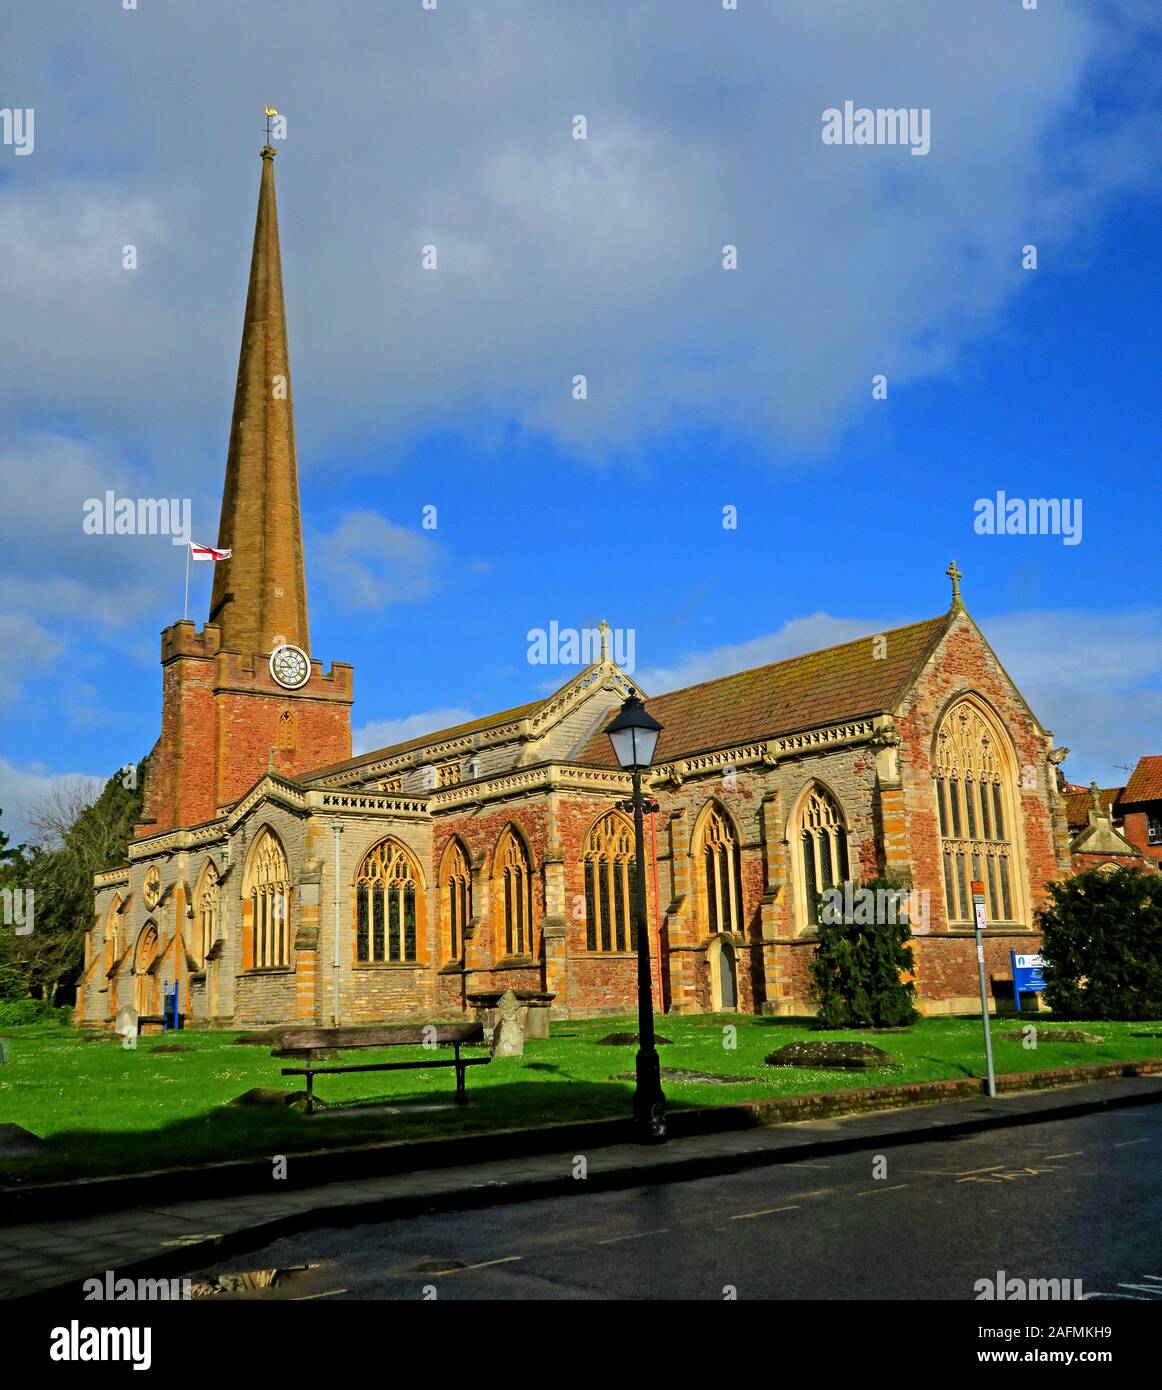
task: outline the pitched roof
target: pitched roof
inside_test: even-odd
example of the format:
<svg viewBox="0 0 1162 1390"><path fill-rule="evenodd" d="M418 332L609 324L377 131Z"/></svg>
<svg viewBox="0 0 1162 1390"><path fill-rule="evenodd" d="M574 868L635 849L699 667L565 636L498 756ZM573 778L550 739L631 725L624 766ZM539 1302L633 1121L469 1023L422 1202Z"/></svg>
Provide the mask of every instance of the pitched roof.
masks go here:
<svg viewBox="0 0 1162 1390"><path fill-rule="evenodd" d="M1065 795L1067 825L1072 831L1088 825L1088 814L1092 804L1090 789L1068 791ZM1118 802L1122 788L1099 788L1100 803L1103 810L1110 810Z"/></svg>
<svg viewBox="0 0 1162 1390"><path fill-rule="evenodd" d="M947 630L955 611L881 634L885 638L884 657L876 658L870 636L647 699L649 712L664 725L654 762L663 762L712 749L895 709L923 664ZM603 766L613 766L612 748L603 732L596 733L580 753L576 761Z"/></svg>
<svg viewBox="0 0 1162 1390"><path fill-rule="evenodd" d="M1140 758L1122 794L1121 801L1125 803L1139 803L1158 800L1162 800L1162 755L1148 755Z"/></svg>
<svg viewBox="0 0 1162 1390"><path fill-rule="evenodd" d="M362 765L380 761L434 744L466 736L514 721L530 717L553 697L548 696L539 700L430 733L364 753L347 760L302 774L295 779L301 782L312 782L341 772L358 769Z"/></svg>

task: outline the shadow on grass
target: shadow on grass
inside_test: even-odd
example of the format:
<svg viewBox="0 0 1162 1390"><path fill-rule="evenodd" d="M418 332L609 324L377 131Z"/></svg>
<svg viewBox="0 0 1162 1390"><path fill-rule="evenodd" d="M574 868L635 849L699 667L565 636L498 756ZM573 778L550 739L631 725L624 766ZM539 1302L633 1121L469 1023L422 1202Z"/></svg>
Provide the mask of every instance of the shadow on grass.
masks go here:
<svg viewBox="0 0 1162 1390"><path fill-rule="evenodd" d="M183 1118L154 1129L66 1130L50 1136L42 1153L26 1158L0 1156L0 1183L8 1187L99 1176L123 1176L167 1168L214 1164L234 1160L271 1160L277 1155L361 1145L443 1138L593 1120L627 1118L631 1115L633 1086L619 1081L559 1080L528 1082L509 1080L474 1087L469 1077L467 1106L453 1104L453 1087L412 1090L373 1097L331 1097L334 1107L312 1116L282 1108L218 1106L199 1116ZM527 1064L542 1072L558 1070L554 1063ZM326 1086L318 1086L321 1101L328 1101ZM384 1113L384 1107L400 1107L402 1114ZM5 1203L0 1194L0 1220Z"/></svg>
<svg viewBox="0 0 1162 1390"><path fill-rule="evenodd" d="M980 1077L980 1070L950 1058L940 1058L928 1056L920 1056L914 1059L918 1063L931 1063L935 1068L943 1067L956 1072L967 1078Z"/></svg>

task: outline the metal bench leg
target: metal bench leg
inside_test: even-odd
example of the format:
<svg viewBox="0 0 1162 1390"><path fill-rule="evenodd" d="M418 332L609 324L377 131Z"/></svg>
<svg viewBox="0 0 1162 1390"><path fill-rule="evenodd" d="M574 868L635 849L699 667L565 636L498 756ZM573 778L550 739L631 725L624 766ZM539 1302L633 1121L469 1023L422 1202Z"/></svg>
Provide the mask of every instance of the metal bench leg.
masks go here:
<svg viewBox="0 0 1162 1390"><path fill-rule="evenodd" d="M456 1076L456 1103L463 1105L467 1103L465 1084L465 1078L466 1068L460 1057L460 1044L454 1044Z"/></svg>

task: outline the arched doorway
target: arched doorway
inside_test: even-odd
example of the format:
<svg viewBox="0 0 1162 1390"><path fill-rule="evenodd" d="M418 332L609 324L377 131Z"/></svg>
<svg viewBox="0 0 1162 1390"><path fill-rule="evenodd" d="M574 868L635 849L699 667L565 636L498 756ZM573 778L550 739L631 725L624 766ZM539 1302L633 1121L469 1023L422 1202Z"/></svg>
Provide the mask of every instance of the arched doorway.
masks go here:
<svg viewBox="0 0 1162 1390"><path fill-rule="evenodd" d="M712 1012L735 1011L738 1007L737 959L733 943L726 938L718 937L711 944L708 952L711 978Z"/></svg>
<svg viewBox="0 0 1162 1390"><path fill-rule="evenodd" d="M144 928L139 939L134 966L134 1005L139 1016L149 1015L158 1011L153 1007L155 981L149 972L156 959L158 940L156 927L151 921Z"/></svg>

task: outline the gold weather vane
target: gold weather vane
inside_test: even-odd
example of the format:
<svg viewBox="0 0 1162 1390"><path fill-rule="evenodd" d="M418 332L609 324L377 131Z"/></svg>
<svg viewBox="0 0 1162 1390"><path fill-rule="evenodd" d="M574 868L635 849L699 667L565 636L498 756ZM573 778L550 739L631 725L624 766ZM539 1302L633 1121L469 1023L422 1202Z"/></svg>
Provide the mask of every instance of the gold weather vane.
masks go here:
<svg viewBox="0 0 1162 1390"><path fill-rule="evenodd" d="M267 144L270 145L271 139L271 118L276 117L280 114L277 109L269 105L265 105L264 110L266 118L266 132Z"/></svg>

